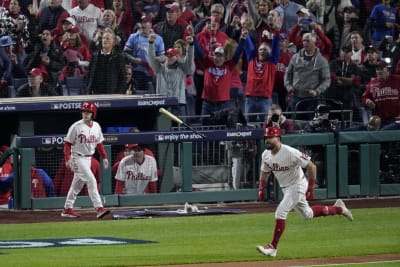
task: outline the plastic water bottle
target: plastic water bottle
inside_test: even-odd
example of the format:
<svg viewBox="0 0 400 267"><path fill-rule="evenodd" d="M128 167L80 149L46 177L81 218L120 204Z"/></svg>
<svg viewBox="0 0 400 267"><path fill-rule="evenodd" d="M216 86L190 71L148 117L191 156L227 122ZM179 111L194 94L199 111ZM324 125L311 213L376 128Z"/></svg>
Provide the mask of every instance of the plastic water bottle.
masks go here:
<svg viewBox="0 0 400 267"><path fill-rule="evenodd" d="M13 197L9 197L8 205L8 209L13 209L14 207L14 201Z"/></svg>

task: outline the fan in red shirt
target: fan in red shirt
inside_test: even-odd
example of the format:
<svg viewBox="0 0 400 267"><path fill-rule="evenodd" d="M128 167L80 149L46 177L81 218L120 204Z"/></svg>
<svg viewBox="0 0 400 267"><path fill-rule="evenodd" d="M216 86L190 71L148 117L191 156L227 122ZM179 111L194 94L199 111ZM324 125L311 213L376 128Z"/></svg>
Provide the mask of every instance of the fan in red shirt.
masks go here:
<svg viewBox="0 0 400 267"><path fill-rule="evenodd" d="M226 61L226 57L224 49L221 45L214 50L214 54L212 60L204 54L200 46L196 46L196 52L201 60L204 60L205 69L204 70L204 83L202 95L203 100L201 113L203 125L209 125L211 122L207 115L211 115L217 111L221 111L225 109L233 107L233 105L230 99L230 90L233 72L236 65L239 61L241 53L241 50L238 45L231 60Z"/></svg>
<svg viewBox="0 0 400 267"><path fill-rule="evenodd" d="M225 43L229 38L229 36L220 30L220 18L215 15L210 16L212 17L207 17L205 26L203 27L202 31L196 34L196 42L202 50L205 57L212 59L214 55L214 50L220 46L224 47ZM198 54L196 52L195 57L195 67L194 81L196 89L196 114L201 114L202 102L201 96L203 92L204 82L204 73L205 67L203 59L199 58Z"/></svg>
<svg viewBox="0 0 400 267"><path fill-rule="evenodd" d="M248 116L248 120L253 122L256 121L262 121L265 114L267 114L272 104L272 93L275 79L276 67L279 57L279 31L275 31L273 35L272 48L265 42L262 42L258 47L257 52L248 35L248 31L243 31L241 37L239 48L245 47L248 63L246 90L245 111L246 114L255 113L262 113L263 117L257 120L257 116Z"/></svg>
<svg viewBox="0 0 400 267"><path fill-rule="evenodd" d="M400 129L400 124L396 122L396 117L400 116L400 76L398 75L390 74L387 66L385 62L381 61L376 69L377 77L372 79L368 84L362 98L362 105L372 109L372 114L380 117L382 121L381 130L387 130Z"/></svg>

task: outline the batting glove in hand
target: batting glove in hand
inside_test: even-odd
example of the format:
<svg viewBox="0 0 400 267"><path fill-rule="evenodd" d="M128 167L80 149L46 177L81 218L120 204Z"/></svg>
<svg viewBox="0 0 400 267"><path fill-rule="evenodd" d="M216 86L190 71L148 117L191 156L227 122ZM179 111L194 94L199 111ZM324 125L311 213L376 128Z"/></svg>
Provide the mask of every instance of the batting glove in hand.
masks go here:
<svg viewBox="0 0 400 267"><path fill-rule="evenodd" d="M309 201L313 200L314 198L314 191L315 181L316 180L312 179L310 180L309 181L308 188L306 192L306 200Z"/></svg>
<svg viewBox="0 0 400 267"><path fill-rule="evenodd" d="M259 181L258 196L258 201L264 201L265 199L265 195L264 190L266 182L264 179L262 179Z"/></svg>

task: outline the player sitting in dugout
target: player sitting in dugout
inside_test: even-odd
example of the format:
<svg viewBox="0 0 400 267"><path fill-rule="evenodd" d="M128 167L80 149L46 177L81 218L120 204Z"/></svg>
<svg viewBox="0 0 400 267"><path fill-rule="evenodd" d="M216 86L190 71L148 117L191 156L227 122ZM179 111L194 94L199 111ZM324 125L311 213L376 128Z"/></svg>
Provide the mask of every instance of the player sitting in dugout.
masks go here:
<svg viewBox="0 0 400 267"><path fill-rule="evenodd" d="M32 166L31 169L31 197L33 198L54 197L54 186L52 180L46 172L42 169L36 168ZM10 158L8 157L0 167L0 208L7 208L9 199L12 195L14 182L13 166ZM3 145L4 146L0 146L0 158L9 148Z"/></svg>
<svg viewBox="0 0 400 267"><path fill-rule="evenodd" d="M134 194L157 193L157 183L158 179L157 170L157 166L155 158L146 154L145 149L142 145L136 144L131 144L130 147L133 151L121 160L115 177L116 181L115 194Z"/></svg>

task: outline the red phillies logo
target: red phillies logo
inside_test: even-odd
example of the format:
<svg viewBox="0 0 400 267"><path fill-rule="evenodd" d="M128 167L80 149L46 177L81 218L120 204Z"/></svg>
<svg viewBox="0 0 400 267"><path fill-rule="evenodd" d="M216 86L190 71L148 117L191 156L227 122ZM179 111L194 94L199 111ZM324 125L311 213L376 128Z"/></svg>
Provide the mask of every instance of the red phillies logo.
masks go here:
<svg viewBox="0 0 400 267"><path fill-rule="evenodd" d="M287 166L280 166L276 163L273 163L272 166L272 171L288 171L289 169L289 167Z"/></svg>
<svg viewBox="0 0 400 267"><path fill-rule="evenodd" d="M127 179L130 180L149 180L150 178L150 176L146 176L142 173L141 172L137 174L136 174L132 171L127 171Z"/></svg>
<svg viewBox="0 0 400 267"><path fill-rule="evenodd" d="M81 134L79 135L78 136L79 142L82 143L97 143L99 142L99 138L95 137L97 136L91 135L89 137L85 136L87 135Z"/></svg>

